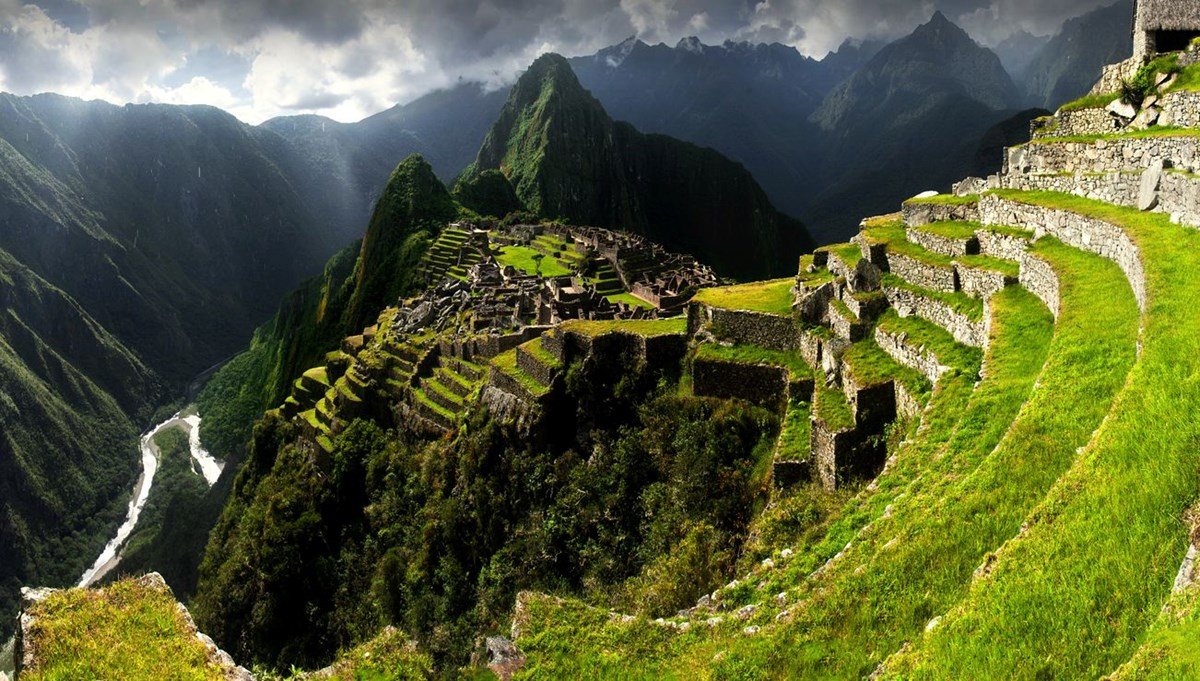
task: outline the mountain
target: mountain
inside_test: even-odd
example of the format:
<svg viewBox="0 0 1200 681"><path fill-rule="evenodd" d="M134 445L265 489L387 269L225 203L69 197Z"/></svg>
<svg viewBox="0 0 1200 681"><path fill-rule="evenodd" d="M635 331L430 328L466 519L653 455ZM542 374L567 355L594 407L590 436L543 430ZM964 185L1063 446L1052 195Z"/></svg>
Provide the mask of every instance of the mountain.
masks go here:
<svg viewBox="0 0 1200 681"><path fill-rule="evenodd" d="M939 12L910 35L883 48L868 63L830 93L809 120L822 132L817 164L824 179L821 190L801 216L820 241L847 237L863 214L886 210L904 198L932 188L945 188L974 169L977 142L991 126L1015 114L1011 109L1021 97L996 55L976 42Z"/></svg>
<svg viewBox="0 0 1200 681"><path fill-rule="evenodd" d="M464 175L467 180L489 169L498 169L507 177L524 206L538 215L642 233L674 250L691 253L732 277L763 276L785 272L810 239L801 224L777 212L746 169L713 151L660 135L644 135L630 125L613 122L601 104L581 86L566 59L552 54L538 58L514 86L498 118L485 139L474 164ZM732 239L734 229L745 230L738 239Z"/></svg>
<svg viewBox="0 0 1200 681"><path fill-rule="evenodd" d="M802 123L819 105L827 92L857 67L863 54L871 50L873 44L847 45L820 63L787 46L728 42L717 46L704 45L694 38L683 39L674 47L660 44L652 46L633 38L590 56L574 58L569 61L581 84L595 96L614 119L627 122L643 132L664 134L713 149L746 166L778 207L788 213L799 213L805 206L815 180L815 169L805 162L812 130Z"/></svg>
<svg viewBox="0 0 1200 681"><path fill-rule="evenodd" d="M319 116L290 116L268 120L260 127L280 135L294 147L304 166L302 176L308 180L308 190L332 195L340 200L340 220L360 226L368 219L372 205L383 189L397 161L415 153L424 156L444 181L451 183L474 158L480 143L505 101L504 90L487 90L479 83L464 83L451 88L435 91L404 105L399 105L355 123L341 123Z"/></svg>
<svg viewBox="0 0 1200 681"><path fill-rule="evenodd" d="M1036 55L1051 40L1051 36L1036 36L1024 30L1018 30L992 48L1000 59L1005 69L1018 84Z"/></svg>
<svg viewBox="0 0 1200 681"><path fill-rule="evenodd" d="M1121 0L1115 3L1066 22L1061 31L1037 53L1021 78L1025 93L1035 105L1053 110L1086 94L1100 78L1102 66L1127 60L1132 54L1132 33L1130 29L1134 9L1132 0Z"/></svg>

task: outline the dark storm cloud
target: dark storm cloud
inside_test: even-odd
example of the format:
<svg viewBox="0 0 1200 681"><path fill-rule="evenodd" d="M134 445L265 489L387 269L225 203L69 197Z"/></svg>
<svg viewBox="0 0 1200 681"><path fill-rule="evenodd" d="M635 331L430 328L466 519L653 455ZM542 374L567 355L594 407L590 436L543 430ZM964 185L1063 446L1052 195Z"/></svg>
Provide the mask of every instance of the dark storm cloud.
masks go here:
<svg viewBox="0 0 1200 681"><path fill-rule="evenodd" d="M1019 29L1043 35L1056 31L1063 21L1113 0L339 0L0 0L0 87L21 93L45 90L115 100L189 102L205 96L253 121L281 111L312 110L344 119L355 118L464 78L503 86L543 50L571 55L587 54L635 35L646 41L672 44L689 35L714 44L727 39L786 43L818 59L847 38L893 39L905 35L939 8L985 44L995 44Z"/></svg>

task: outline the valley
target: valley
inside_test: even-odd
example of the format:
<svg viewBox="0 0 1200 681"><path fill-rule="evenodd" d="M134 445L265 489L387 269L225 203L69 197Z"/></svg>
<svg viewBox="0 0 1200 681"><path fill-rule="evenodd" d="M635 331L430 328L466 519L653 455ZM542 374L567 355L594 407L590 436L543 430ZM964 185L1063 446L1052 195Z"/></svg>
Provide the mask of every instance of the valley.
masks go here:
<svg viewBox="0 0 1200 681"><path fill-rule="evenodd" d="M433 83L405 103L349 124L303 112L249 125L218 108L0 94L0 634L0 681L82 678L312 679L325 678L1195 678L1197 599L1196 337L1192 307L1200 210L1200 14L1168 0L1121 0L1074 17L985 27L978 13L923 8L885 40L849 38L821 60L802 55L799 23L783 45L761 26L716 44L658 29L605 48L507 55L513 76L446 78L435 61L411 63ZM363 40L280 25L313 54L356 45L325 66L326 90L301 100L321 103L358 80L381 11L343 29ZM233 60L222 69L251 69L231 97L260 92L266 74ZM378 81L374 92L392 101L412 83ZM707 14L686 29L710 37ZM0 59L0 88L14 67Z"/></svg>

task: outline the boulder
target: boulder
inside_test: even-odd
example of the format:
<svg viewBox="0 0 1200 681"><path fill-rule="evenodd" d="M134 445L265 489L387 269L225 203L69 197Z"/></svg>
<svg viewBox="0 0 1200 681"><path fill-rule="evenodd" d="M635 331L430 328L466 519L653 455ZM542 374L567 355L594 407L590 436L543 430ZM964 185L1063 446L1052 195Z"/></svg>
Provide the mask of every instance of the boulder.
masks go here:
<svg viewBox="0 0 1200 681"><path fill-rule="evenodd" d="M1116 99L1105 108L1109 113L1117 117L1125 119L1134 119L1137 115L1137 110L1131 105L1126 103L1120 99Z"/></svg>
<svg viewBox="0 0 1200 681"><path fill-rule="evenodd" d="M488 668L503 681L507 681L526 664L526 659L523 653L507 638L500 636L486 638L486 644L488 655Z"/></svg>
<svg viewBox="0 0 1200 681"><path fill-rule="evenodd" d="M1143 211L1149 211L1156 207L1159 201L1158 193L1165 165L1163 159L1157 159L1142 174L1140 183L1137 208Z"/></svg>

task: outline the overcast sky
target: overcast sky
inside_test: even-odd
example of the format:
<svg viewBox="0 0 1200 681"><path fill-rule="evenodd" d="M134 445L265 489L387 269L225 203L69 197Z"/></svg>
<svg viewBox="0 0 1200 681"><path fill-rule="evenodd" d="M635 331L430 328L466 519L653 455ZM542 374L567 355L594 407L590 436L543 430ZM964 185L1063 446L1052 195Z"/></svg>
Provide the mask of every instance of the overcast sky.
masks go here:
<svg viewBox="0 0 1200 681"><path fill-rule="evenodd" d="M115 102L203 103L219 106L252 124L281 114L318 113L350 122L465 78L503 86L541 52L554 51L570 56L589 54L635 34L646 41L674 43L692 34L711 44L729 39L786 43L818 59L850 37L891 39L905 35L939 8L984 44L993 44L1019 28L1041 36L1057 32L1063 21L1114 0L633 0L34 0L0 0L0 90L22 94L48 91Z"/></svg>

